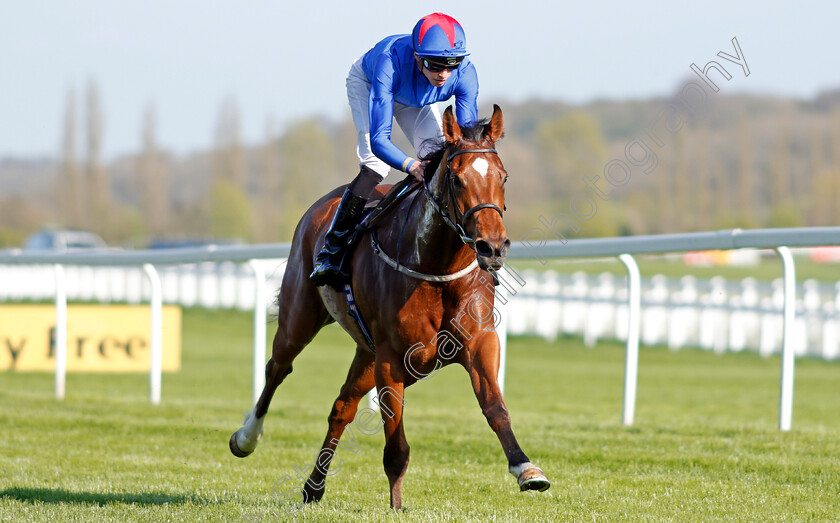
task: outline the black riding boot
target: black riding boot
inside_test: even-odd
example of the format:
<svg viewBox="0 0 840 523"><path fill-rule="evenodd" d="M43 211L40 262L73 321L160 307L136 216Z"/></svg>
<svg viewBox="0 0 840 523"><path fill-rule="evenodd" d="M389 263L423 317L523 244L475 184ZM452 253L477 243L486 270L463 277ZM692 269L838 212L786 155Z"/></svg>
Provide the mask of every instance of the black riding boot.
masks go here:
<svg viewBox="0 0 840 523"><path fill-rule="evenodd" d="M367 199L353 193L347 188L342 197L329 230L326 235L324 245L316 258L316 264L310 276L311 281L317 286L328 285L339 290L344 283L349 280L350 275L342 269L342 261L349 238L357 224Z"/></svg>

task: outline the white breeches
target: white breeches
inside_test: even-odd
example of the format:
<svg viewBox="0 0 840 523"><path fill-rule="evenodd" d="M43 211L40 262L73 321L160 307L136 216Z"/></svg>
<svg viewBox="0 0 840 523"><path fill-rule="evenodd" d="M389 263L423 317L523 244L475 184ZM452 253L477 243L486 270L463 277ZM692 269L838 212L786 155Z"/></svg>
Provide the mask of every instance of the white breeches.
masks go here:
<svg viewBox="0 0 840 523"><path fill-rule="evenodd" d="M369 102L371 85L363 71L360 59L355 62L351 68L346 81L348 99L352 114L354 124L357 131L357 154L361 166L365 166L373 170L383 178L388 174L390 167L372 153L370 143L370 125ZM422 156L429 151L424 149L423 143L429 139L442 140L442 122L440 113L435 104L418 108L410 107L394 102L394 117L400 127L413 146L417 157Z"/></svg>

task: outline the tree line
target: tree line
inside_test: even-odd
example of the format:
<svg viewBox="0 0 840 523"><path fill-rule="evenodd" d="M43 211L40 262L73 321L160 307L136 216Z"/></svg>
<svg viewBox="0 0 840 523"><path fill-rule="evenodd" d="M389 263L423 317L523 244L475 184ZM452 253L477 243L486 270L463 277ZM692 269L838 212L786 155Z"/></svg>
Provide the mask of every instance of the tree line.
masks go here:
<svg viewBox="0 0 840 523"><path fill-rule="evenodd" d="M84 141L77 134L80 105L73 90L67 94L61 157L50 167L51 202L39 196L0 199L0 246L11 246L45 223L97 231L112 244L142 247L161 240L276 242L290 240L299 218L316 199L336 186L349 182L358 170L355 154L356 134L349 116L339 123L316 118L298 121L280 132L269 118L262 143L248 145L242 141L240 112L234 99L225 100L219 108L213 150L177 157L157 141L155 106L145 108L138 152L106 164L102 159L104 118L97 83L90 82L84 96ZM636 174L608 200L598 201L598 212L565 233L568 238L697 231L714 229L840 224L840 91L830 91L809 100L750 95L716 96L697 117L655 149L658 165L650 174ZM635 101L596 101L579 107L553 101L499 102L505 113L506 136L497 146L508 173L506 222L511 238L517 239L541 219L569 209L570 201L585 188L584 177L602 176L610 159L624 157L627 144L650 132L650 124L670 101L667 97ZM394 138L406 151L411 150L397 129ZM387 181L399 180L404 174L392 172ZM78 154L83 141L85 155Z"/></svg>

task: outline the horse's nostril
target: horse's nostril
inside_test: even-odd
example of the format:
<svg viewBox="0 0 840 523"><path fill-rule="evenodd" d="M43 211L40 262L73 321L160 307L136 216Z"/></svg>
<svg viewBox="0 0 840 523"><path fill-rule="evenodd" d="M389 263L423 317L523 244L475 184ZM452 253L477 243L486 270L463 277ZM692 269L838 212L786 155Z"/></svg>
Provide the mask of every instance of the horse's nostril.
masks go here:
<svg viewBox="0 0 840 523"><path fill-rule="evenodd" d="M485 257L489 257L493 256L494 250L491 245L487 242L483 240L478 240L475 245L476 253L480 256Z"/></svg>
<svg viewBox="0 0 840 523"><path fill-rule="evenodd" d="M508 254L510 250L511 245L511 241L507 238L503 243L500 249L500 253L501 257L507 257Z"/></svg>

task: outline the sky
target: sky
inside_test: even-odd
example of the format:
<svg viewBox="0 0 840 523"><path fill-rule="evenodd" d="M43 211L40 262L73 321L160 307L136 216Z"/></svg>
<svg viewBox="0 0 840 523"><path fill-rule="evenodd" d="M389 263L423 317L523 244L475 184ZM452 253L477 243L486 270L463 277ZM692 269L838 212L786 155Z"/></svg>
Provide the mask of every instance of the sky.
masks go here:
<svg viewBox="0 0 840 523"><path fill-rule="evenodd" d="M718 59L734 77L720 82L721 93L741 92L809 98L826 89L840 88L840 72L835 55L840 48L840 2L768 0L762 3L712 0L691 3L636 0L632 2L498 0L433 2L361 1L309 1L125 0L15 1L0 2L0 158L56 156L60 155L68 92L76 92L81 132L85 93L92 80L99 88L104 118L104 152L107 159L140 150L144 112L154 107L158 144L179 155L213 147L219 111L224 101L232 98L240 110L242 138L249 144L263 141L270 120L278 131L299 120L318 115L337 122L350 117L344 84L351 63L387 34L409 33L418 19L439 10L457 18L463 27L480 82L479 106L538 98L580 104L597 99L627 100L671 94L693 75L689 66ZM721 51L734 55L732 38L736 36L750 71L748 78L738 66L715 56Z"/></svg>

